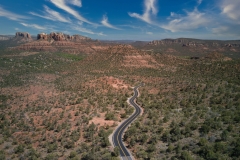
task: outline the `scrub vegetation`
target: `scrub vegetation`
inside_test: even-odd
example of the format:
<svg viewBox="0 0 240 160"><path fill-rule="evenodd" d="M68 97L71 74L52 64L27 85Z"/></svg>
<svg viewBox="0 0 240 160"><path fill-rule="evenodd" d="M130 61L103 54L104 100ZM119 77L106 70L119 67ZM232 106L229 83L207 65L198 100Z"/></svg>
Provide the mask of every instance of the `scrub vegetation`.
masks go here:
<svg viewBox="0 0 240 160"><path fill-rule="evenodd" d="M66 53L32 52L10 51L2 50L0 56L0 159L56 159L109 160L118 159L119 148L112 148L108 137L119 123L133 113L133 108L128 105L126 101L133 93L132 87L142 82L146 84L140 89L140 97L136 100L142 107L144 112L129 128L126 132L123 139L136 159L239 159L240 147L239 127L240 117L240 59L229 59L218 53L207 53L208 56L197 59L190 59L185 54L177 56L156 52L143 51L128 45L111 45L108 49L99 51L93 54L72 54Z"/></svg>

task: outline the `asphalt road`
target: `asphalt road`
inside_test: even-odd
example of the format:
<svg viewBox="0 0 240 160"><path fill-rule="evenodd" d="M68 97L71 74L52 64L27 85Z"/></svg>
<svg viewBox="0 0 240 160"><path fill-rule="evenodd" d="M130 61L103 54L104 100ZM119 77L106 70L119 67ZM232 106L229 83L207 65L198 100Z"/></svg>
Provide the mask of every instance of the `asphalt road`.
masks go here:
<svg viewBox="0 0 240 160"><path fill-rule="evenodd" d="M138 91L137 89L141 86L136 86L138 87L134 87L134 95L129 99L129 103L135 108L135 112L127 119L117 128L113 134L112 138L114 147L118 146L120 151L120 157L124 160L133 160L133 159L130 153L123 143L122 139L123 135L124 132L129 125L139 116L141 112L141 108L136 104L134 100L138 97Z"/></svg>

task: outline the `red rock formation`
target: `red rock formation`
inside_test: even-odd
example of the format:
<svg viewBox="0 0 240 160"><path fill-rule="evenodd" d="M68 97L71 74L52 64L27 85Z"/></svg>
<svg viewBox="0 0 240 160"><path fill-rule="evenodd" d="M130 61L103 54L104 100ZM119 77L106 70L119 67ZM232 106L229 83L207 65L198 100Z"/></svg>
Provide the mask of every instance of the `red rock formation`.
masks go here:
<svg viewBox="0 0 240 160"><path fill-rule="evenodd" d="M43 33L41 33L37 35L37 40L47 40L62 41L72 41L77 42L88 41L92 39L90 38L79 35L72 35L74 36L64 34L62 33L57 33L53 32L49 34Z"/></svg>
<svg viewBox="0 0 240 160"><path fill-rule="evenodd" d="M91 40L91 38L86 37L79 35L73 35L72 38L73 41L79 42L87 40Z"/></svg>
<svg viewBox="0 0 240 160"><path fill-rule="evenodd" d="M37 35L37 40L48 40L48 35L45 33L41 33Z"/></svg>
<svg viewBox="0 0 240 160"><path fill-rule="evenodd" d="M22 50L27 51L41 51L54 52L58 51L70 53L84 53L86 54L95 53L96 51L106 49L106 47L101 46L101 42L91 40L90 38L79 35L73 35L73 36L60 33L53 32L49 34L43 33L41 33L37 35L37 40L32 42L21 45L17 47L11 48L12 49Z"/></svg>

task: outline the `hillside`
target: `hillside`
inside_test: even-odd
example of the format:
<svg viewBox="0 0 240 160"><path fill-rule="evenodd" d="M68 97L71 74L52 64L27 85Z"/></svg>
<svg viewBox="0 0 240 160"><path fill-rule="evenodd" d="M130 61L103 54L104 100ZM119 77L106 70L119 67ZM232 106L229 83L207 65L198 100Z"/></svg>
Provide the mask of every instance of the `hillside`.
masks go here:
<svg viewBox="0 0 240 160"><path fill-rule="evenodd" d="M181 38L177 39L168 39L158 40L152 41L146 44L139 45L135 45L137 48L145 50L151 52L161 53L165 53L177 56L183 56L198 57L202 57L211 52L217 52L225 55L232 58L240 58L240 41L238 40L221 41L219 40L206 40L194 39L184 38Z"/></svg>

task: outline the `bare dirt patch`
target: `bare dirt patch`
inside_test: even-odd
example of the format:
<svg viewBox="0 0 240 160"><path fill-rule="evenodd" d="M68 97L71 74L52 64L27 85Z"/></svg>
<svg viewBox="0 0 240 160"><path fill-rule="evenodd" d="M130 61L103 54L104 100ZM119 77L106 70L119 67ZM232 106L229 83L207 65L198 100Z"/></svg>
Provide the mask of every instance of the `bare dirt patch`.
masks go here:
<svg viewBox="0 0 240 160"><path fill-rule="evenodd" d="M105 114L103 113L101 113L99 117L94 117L93 119L89 121L89 124L93 123L98 126L100 127L103 126L104 127L109 126L113 126L115 122L116 121L110 120L105 120Z"/></svg>
<svg viewBox="0 0 240 160"><path fill-rule="evenodd" d="M97 84L106 84L116 89L126 89L130 86L127 84L122 80L121 79L110 76L111 77L106 76L105 77L101 77L95 80L94 80L87 82L87 85L92 87L96 87Z"/></svg>
<svg viewBox="0 0 240 160"><path fill-rule="evenodd" d="M126 55L128 56L124 56L123 65L123 66L128 67L134 67L138 68L142 67L151 68L155 68L159 66L163 66L162 65L157 63L155 59L149 55Z"/></svg>

